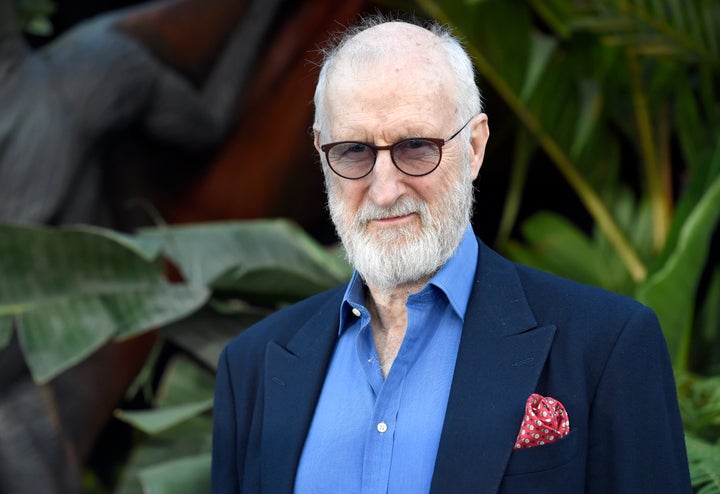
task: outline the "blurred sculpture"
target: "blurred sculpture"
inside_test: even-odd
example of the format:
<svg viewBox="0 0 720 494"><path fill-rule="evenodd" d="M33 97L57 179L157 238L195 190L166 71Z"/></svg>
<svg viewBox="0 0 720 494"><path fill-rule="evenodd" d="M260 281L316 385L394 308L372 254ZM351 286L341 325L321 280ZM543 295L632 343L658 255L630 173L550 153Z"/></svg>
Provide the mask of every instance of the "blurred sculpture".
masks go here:
<svg viewBox="0 0 720 494"><path fill-rule="evenodd" d="M163 62L128 32L134 18L163 4L151 4L110 13L82 23L39 51L32 51L24 41L10 0L0 0L0 174L0 222L113 224L111 212L103 195L101 159L107 139L117 132L139 126L151 137L190 150L211 149L221 142L235 114L237 100L244 90L260 44L280 1L255 1L246 6L242 19L211 72L200 88Z"/></svg>
<svg viewBox="0 0 720 494"><path fill-rule="evenodd" d="M366 0L173 0L149 2L83 22L38 51L31 50L23 39L9 0L0 0L0 221L58 224L84 222L116 227L126 227L111 196L132 169L154 173L155 184L140 187L170 222L304 214L305 226L319 216L326 223L319 167L309 158L312 142L307 132L312 122L311 100L315 82L316 49L330 33L364 9ZM35 385L26 369L16 338L0 354L0 493L81 493L81 474L90 453L156 339L153 333L119 343L109 344L47 385ZM195 169L194 177L180 193L158 199L177 178L179 167Z"/></svg>
<svg viewBox="0 0 720 494"><path fill-rule="evenodd" d="M0 222L59 224L82 223L116 226L104 184L102 163L110 139L117 133L133 127L178 149L213 151L222 141L235 117L237 100L244 94L262 44L280 4L279 0L155 2L85 21L39 51L32 51L23 38L10 0L0 1ZM81 465L124 390L142 364L149 348L148 339L137 339L123 344L124 352L117 346L106 346L89 359L48 385L36 386L27 371L16 339L0 353L0 493L36 492L68 494L81 491ZM200 62L216 59L209 74L189 73L205 81L199 85L161 60L164 39L149 26L176 18L200 22L207 11L216 22L203 27L205 36L196 45L205 48L202 54L193 53ZM219 57L210 53L222 47Z"/></svg>

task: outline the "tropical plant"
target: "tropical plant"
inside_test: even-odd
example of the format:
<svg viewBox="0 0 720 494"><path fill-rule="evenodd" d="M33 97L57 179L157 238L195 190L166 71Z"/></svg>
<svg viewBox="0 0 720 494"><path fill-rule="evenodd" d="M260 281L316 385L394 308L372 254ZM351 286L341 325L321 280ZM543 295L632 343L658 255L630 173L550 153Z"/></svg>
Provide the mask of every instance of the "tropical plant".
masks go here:
<svg viewBox="0 0 720 494"><path fill-rule="evenodd" d="M680 375L678 381L680 394L682 398L680 402L685 423L687 448L691 478L694 486L703 494L720 493L720 435L720 376L703 379L687 375Z"/></svg>
<svg viewBox="0 0 720 494"><path fill-rule="evenodd" d="M517 117L514 176L497 245L517 259L642 299L658 310L677 367L687 368L687 335L694 300L720 210L720 106L717 92L720 68L720 6L717 2L573 1L418 1L429 14L455 27L466 40L481 75ZM509 241L530 164L541 153L555 165L595 221L591 237L572 223L572 215L541 211L522 226L526 244ZM678 282L684 285L669 298L665 292L667 284L679 289Z"/></svg>
<svg viewBox="0 0 720 494"><path fill-rule="evenodd" d="M49 18L56 10L56 4L51 0L14 0L14 1L20 24L27 33L39 36L47 36L53 34L53 26Z"/></svg>
<svg viewBox="0 0 720 494"><path fill-rule="evenodd" d="M720 216L720 28L720 3L715 1L639 0L416 0L430 16L454 27L464 39L489 92L501 99L516 119L502 134L513 136L512 174L496 246L516 260L634 297L652 307L659 316L677 374L686 427L695 434L689 440L695 486L706 492L720 492L716 443L720 435L708 424L720 422L720 409L701 405L691 398L720 367L718 306L720 273L710 249ZM562 210L536 212L520 225L516 224L527 182L537 161L550 161L586 210L584 214ZM693 420L708 413L702 427ZM524 242L512 236L519 230ZM713 475L697 475L700 469Z"/></svg>
<svg viewBox="0 0 720 494"><path fill-rule="evenodd" d="M495 246L516 260L638 298L658 312L674 363L687 440L693 485L701 492L720 492L718 377L720 370L720 269L711 247L720 212L720 3L710 0L420 0L384 2L403 8L422 7L427 14L457 29L474 58L488 99L501 99L511 118L490 117L503 129L492 137L505 136L512 173ZM162 227L127 235L96 229L73 230L0 228L0 250L13 256L0 258L0 349L10 341L14 320L27 362L37 380L47 381L109 339L126 337L162 325L160 344L128 396L147 395L152 410L119 410L118 417L136 427L137 441L117 490L123 494L146 492L205 492L208 480L212 372L220 347L234 334L275 308L345 279L347 266L285 222ZM582 212L557 208L535 212L520 223L528 181L545 161L551 163L584 208ZM168 282L164 266L167 261L182 274L182 281ZM79 307L87 321L102 328L98 334L80 329ZM56 344L46 345L40 328L53 328ZM33 282L39 273L51 279L41 286ZM105 262L126 266L109 272ZM485 166L494 166L490 155Z"/></svg>
<svg viewBox="0 0 720 494"><path fill-rule="evenodd" d="M339 284L350 276L349 266L335 253L322 247L295 224L283 220L215 223L144 229L133 235L91 227L58 228L0 225L0 350L9 344L14 331L33 378L40 384L51 380L93 353L99 346L112 339L125 339L159 328L161 336L145 367L127 393L129 403L140 395L142 404L151 405L152 409L117 411L117 417L137 427L135 444L115 492L130 494L146 492L194 493L207 491L212 401L215 365L221 349L234 335L278 307Z"/></svg>

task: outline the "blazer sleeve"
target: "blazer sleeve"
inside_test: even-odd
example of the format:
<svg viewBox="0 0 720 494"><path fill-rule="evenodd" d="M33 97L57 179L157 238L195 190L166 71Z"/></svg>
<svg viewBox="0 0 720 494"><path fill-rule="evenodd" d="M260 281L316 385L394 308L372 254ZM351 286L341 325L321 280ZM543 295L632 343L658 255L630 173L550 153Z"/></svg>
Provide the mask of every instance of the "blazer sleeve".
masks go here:
<svg viewBox="0 0 720 494"><path fill-rule="evenodd" d="M621 332L608 358L592 404L590 415L586 493L626 492L690 493L691 489L683 430L677 400L676 388L667 347L657 319L651 310L644 307L635 312Z"/></svg>
<svg viewBox="0 0 720 494"><path fill-rule="evenodd" d="M236 439L236 419L235 402L228 359L228 349L224 348L218 363L213 414L212 455L212 494L239 494L238 466Z"/></svg>

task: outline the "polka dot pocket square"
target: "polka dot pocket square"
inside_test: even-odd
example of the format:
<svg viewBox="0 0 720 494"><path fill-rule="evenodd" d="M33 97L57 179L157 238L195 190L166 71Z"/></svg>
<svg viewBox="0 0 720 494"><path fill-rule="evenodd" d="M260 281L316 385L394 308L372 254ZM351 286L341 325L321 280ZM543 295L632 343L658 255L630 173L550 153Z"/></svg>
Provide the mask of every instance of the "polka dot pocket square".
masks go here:
<svg viewBox="0 0 720 494"><path fill-rule="evenodd" d="M566 436L570 431L569 418L564 406L556 399L533 393L526 402L525 413L515 444L515 449L523 449L552 443Z"/></svg>

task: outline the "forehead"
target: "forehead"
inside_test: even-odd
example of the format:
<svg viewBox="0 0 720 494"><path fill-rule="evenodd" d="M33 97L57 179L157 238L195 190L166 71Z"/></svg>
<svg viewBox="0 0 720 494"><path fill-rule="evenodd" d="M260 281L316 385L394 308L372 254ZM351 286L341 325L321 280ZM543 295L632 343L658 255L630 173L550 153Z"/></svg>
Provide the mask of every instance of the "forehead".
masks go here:
<svg viewBox="0 0 720 494"><path fill-rule="evenodd" d="M384 25L373 28L359 34L340 51L329 75L325 96L329 119L332 126L349 124L354 121L363 122L369 120L395 122L405 120L445 120L456 112L455 87L449 66L439 41L434 35L418 26L402 25L395 26Z"/></svg>

